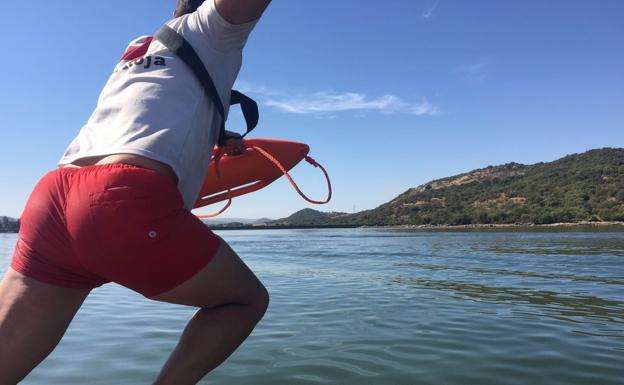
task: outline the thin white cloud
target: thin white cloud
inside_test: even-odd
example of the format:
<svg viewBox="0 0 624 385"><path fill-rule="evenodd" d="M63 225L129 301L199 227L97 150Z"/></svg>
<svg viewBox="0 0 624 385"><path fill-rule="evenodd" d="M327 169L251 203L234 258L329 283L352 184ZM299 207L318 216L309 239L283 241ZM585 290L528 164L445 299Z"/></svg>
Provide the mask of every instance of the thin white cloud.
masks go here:
<svg viewBox="0 0 624 385"><path fill-rule="evenodd" d="M411 114L418 115L435 115L439 114L439 109L428 101L426 98L423 98L420 103L412 105L409 109Z"/></svg>
<svg viewBox="0 0 624 385"><path fill-rule="evenodd" d="M266 96L279 96L283 93L279 91L265 85L252 83L244 80L237 80L236 84L234 88L243 93L258 94Z"/></svg>
<svg viewBox="0 0 624 385"><path fill-rule="evenodd" d="M370 98L365 93L351 92L338 93L332 92L319 92L308 95L295 95L272 88L265 85L260 85L242 80L237 82L235 88L244 93L248 93L254 96L261 105L275 108L286 113L301 114L311 114L325 118L335 118L337 113L344 112L352 112L354 117L360 118L364 116L366 112L376 112L385 114L404 113L421 116L426 115L439 115L439 109L424 97L418 102L408 102L395 95L389 94L383 95L377 98Z"/></svg>
<svg viewBox="0 0 624 385"><path fill-rule="evenodd" d="M355 110L394 110L401 103L400 99L392 95L385 95L377 99L367 99L364 94L351 92L339 94L333 94L325 92L319 92L311 96L288 100L284 100L270 99L266 101L266 105L278 108L286 112L295 113L314 113L333 112Z"/></svg>
<svg viewBox="0 0 624 385"><path fill-rule="evenodd" d="M409 103L394 95L384 95L378 98L368 98L365 94L353 92L341 93L337 93L320 92L309 96L302 96L294 98L269 98L264 101L264 105L276 108L285 112L299 114L313 114L334 113L346 111L375 111L388 114L397 112L401 112L416 115L435 115L440 111L425 98L416 103Z"/></svg>
<svg viewBox="0 0 624 385"><path fill-rule="evenodd" d="M440 2L440 0L436 0L433 4L422 16L423 18L428 19L432 17Z"/></svg>

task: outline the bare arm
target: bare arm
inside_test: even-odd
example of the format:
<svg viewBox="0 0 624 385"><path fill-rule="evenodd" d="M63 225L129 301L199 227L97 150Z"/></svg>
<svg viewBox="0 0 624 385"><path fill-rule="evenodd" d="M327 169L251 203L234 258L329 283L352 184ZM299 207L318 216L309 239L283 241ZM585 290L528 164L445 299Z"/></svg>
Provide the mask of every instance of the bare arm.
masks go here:
<svg viewBox="0 0 624 385"><path fill-rule="evenodd" d="M272 0L215 0L216 7L220 15L227 21L232 24L241 24L255 20L259 18Z"/></svg>

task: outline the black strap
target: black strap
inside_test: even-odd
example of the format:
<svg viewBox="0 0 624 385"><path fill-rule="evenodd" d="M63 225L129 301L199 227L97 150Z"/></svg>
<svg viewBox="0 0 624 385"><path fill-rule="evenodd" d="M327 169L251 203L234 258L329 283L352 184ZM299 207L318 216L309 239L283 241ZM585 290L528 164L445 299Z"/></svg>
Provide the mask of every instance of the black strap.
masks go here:
<svg viewBox="0 0 624 385"><path fill-rule="evenodd" d="M250 132L257 126L259 119L259 113L257 104L254 100L242 93L233 89L231 93L230 105L240 104L241 108L246 124L246 132L242 137L246 136Z"/></svg>
<svg viewBox="0 0 624 385"><path fill-rule="evenodd" d="M179 34L169 26L164 25L153 37L158 40L173 53L179 57L191 70L195 75L202 85L207 95L213 102L222 119L218 141L219 146L224 146L229 136L225 129L225 110L221 99L210 75L200 58L190 44ZM256 127L259 119L259 114L257 104L254 100L243 94L232 89L230 101L230 105L236 104L240 104L247 127L246 133L240 137L244 137Z"/></svg>

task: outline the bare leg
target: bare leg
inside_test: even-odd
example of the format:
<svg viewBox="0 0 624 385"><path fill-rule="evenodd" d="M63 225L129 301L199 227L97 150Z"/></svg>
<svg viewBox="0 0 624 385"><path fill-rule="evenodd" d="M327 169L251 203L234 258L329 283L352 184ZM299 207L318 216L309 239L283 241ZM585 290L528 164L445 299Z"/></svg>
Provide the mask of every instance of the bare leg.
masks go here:
<svg viewBox="0 0 624 385"><path fill-rule="evenodd" d="M220 364L246 339L265 312L268 305L268 293L256 277L225 242L221 241L220 250L211 262L201 271L188 281L170 291L152 298L156 300L192 306L201 308L187 325L178 345L165 365L155 383L157 385L173 384L177 385L196 384L202 377Z"/></svg>
<svg viewBox="0 0 624 385"><path fill-rule="evenodd" d="M0 362L2 366L0 373L0 385L13 385L19 382L43 360L56 346L61 339L74 316L89 293L89 289L72 289L59 287L47 284L25 276L15 271L10 269L0 283Z"/></svg>

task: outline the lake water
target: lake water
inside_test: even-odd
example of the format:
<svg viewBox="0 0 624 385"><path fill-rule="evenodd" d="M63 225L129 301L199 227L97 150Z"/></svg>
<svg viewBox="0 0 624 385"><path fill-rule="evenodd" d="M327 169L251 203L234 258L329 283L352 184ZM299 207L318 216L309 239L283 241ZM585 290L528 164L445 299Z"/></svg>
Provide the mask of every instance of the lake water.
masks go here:
<svg viewBox="0 0 624 385"><path fill-rule="evenodd" d="M272 294L269 311L247 342L223 365L206 377L202 384L355 384L359 385L474 384L566 384L624 384L624 233L448 233L344 229L326 230L225 231L220 233L260 277ZM109 285L93 291L55 352L22 383L27 385L116 384L151 384L193 311L183 307L151 302L117 285ZM0 234L0 272L6 270L17 236Z"/></svg>

